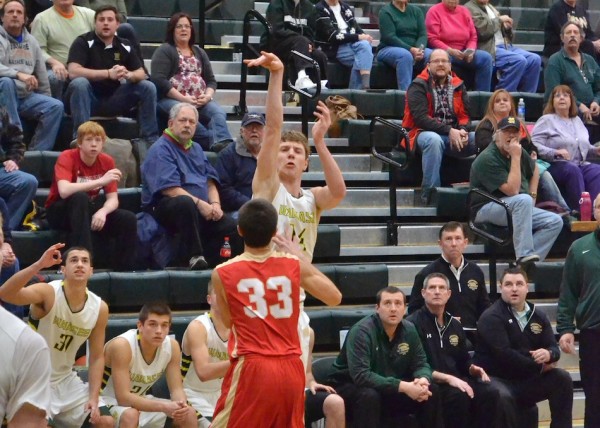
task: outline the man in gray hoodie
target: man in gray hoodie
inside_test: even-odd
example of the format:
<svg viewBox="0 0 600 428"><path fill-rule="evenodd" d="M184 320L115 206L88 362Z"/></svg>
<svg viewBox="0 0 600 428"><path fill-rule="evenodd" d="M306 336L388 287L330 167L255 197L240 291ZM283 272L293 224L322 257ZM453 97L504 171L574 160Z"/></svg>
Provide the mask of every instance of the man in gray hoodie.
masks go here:
<svg viewBox="0 0 600 428"><path fill-rule="evenodd" d="M0 34L0 104L4 105L8 111L10 123L22 130L20 117L37 120L38 124L34 135L29 145L29 150L52 150L54 146L64 110L61 102L50 97L50 88L42 53L38 43L28 32L25 28L25 6L22 0L7 0L0 12L2 23Z"/></svg>

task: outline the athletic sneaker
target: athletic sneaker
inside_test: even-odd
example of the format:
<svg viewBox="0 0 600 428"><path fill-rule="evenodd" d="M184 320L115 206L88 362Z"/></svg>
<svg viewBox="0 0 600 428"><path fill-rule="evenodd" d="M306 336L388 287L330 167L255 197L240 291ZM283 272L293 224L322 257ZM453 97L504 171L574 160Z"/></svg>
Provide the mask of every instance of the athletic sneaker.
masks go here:
<svg viewBox="0 0 600 428"><path fill-rule="evenodd" d="M522 266L522 267L532 263L538 262L541 258L539 256L535 254L531 254L531 255L521 257L517 259L517 265Z"/></svg>
<svg viewBox="0 0 600 428"><path fill-rule="evenodd" d="M208 268L208 264L204 257L202 255L198 256L195 256L190 259L189 264L189 269L192 270L204 270Z"/></svg>
<svg viewBox="0 0 600 428"><path fill-rule="evenodd" d="M317 85L307 76L303 76L305 77L300 77L296 80L295 85L296 88L303 89L308 89L315 88Z"/></svg>

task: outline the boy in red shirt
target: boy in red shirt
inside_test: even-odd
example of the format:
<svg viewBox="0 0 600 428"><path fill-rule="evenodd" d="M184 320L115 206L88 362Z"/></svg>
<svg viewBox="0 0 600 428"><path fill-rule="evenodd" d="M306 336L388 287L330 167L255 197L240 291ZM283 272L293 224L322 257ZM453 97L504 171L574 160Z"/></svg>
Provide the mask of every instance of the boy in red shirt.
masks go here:
<svg viewBox="0 0 600 428"><path fill-rule="evenodd" d="M88 121L79 126L77 134L77 148L63 151L56 162L53 181L46 204L48 221L51 227L68 231L68 236L66 242L68 247L78 246L92 250L92 232L108 237L116 238L118 243L112 258L110 267L114 270L123 271L133 270L135 262L135 251L137 240L137 226L136 217L133 212L118 208L117 184L123 174L115 166L115 162L109 155L101 152L107 137L104 130L97 122ZM105 201L98 197L101 190L104 190Z"/></svg>

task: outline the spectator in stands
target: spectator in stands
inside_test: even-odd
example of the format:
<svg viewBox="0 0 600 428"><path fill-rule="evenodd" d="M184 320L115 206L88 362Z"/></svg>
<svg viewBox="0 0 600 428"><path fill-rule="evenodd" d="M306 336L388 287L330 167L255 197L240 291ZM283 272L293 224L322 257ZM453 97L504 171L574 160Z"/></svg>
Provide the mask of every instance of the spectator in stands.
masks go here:
<svg viewBox="0 0 600 428"><path fill-rule="evenodd" d="M544 41L543 56L548 58L557 52L561 50L561 42L564 43L563 32L563 27L567 23L574 23L580 27L583 40L581 42L581 51L586 54L591 56L597 60L600 49L600 41L596 36L591 26L591 21L587 9L587 2L580 2L577 0L557 0L550 8L547 15L544 30Z"/></svg>
<svg viewBox="0 0 600 428"><path fill-rule="evenodd" d="M449 285L451 293L444 309L460 321L463 327L471 331L476 330L476 322L483 311L491 304L487 291L483 272L476 263L466 260L463 254L468 244L468 239L465 233L464 226L458 222L452 221L445 224L440 228L438 243L442 252L440 257L425 267L415 276L408 307L409 315L414 313L424 305L424 297L422 293L424 286L424 279L433 273L443 273L449 280ZM471 334L468 339L474 339Z"/></svg>
<svg viewBox="0 0 600 428"><path fill-rule="evenodd" d="M199 316L190 322L183 335L182 346L181 373L183 377L183 387L188 401L200 416L198 420L198 428L209 428L218 399L220 395L223 379L230 366L228 350L228 340L231 330L224 325L214 289L210 281L208 287L207 302L210 306L210 311Z"/></svg>
<svg viewBox="0 0 600 428"><path fill-rule="evenodd" d="M373 62L373 55L371 43L374 39L364 32L355 19L352 9L346 2L338 0L322 0L315 6L319 16L316 22L316 38L317 44L326 54L330 61L338 61L351 69L349 89L370 89L370 74Z"/></svg>
<svg viewBox="0 0 600 428"><path fill-rule="evenodd" d="M431 54L427 68L414 79L407 91L405 112L403 126L409 129L410 146L417 145L422 155L422 163L423 177L421 198L423 203L428 204L432 188L441 186L440 171L443 156L466 157L476 154L476 150L473 133L467 130L470 124L469 105L467 91L462 80L457 77L451 70L451 64L448 53L440 49L436 49Z"/></svg>
<svg viewBox="0 0 600 428"><path fill-rule="evenodd" d="M128 113L133 107L138 107L138 119L141 139L150 144L156 140L158 131L156 119L156 88L147 78L143 65L143 61L135 52L128 41L117 36L116 31L119 21L117 10L112 6L103 6L95 12L95 30L78 36L70 48L68 59L68 69L70 81L65 98L69 104L74 126L73 135L75 139L78 127L84 122L88 121L91 115L106 115L111 116Z"/></svg>
<svg viewBox="0 0 600 428"><path fill-rule="evenodd" d="M8 0L0 11L2 22L0 30L0 105L4 106L8 113L10 123L18 127L22 133L21 117L38 121L35 133L29 145L29 150L52 150L60 125L64 111L62 102L51 98L50 88L41 50L36 40L25 28L25 7L22 0ZM23 143L21 134L20 139L19 144Z"/></svg>
<svg viewBox="0 0 600 428"><path fill-rule="evenodd" d="M13 250L12 245L12 231L10 228L8 221L3 220L9 218L8 209L4 199L0 198L0 221L2 225L0 236L1 240L0 258L1 260L0 283L1 284L20 270L20 263ZM22 319L23 319L26 313L26 307L12 304L0 301L0 306L2 306L10 312Z"/></svg>
<svg viewBox="0 0 600 428"><path fill-rule="evenodd" d="M593 58L580 50L582 29L577 23L569 22L560 30L563 42L563 48L551 56L546 66L544 75L546 91L544 96L545 102L549 102L551 92L557 85L566 85L570 87L576 99L576 104L579 114L586 125L590 134L590 141L594 143L600 140L600 131L599 127L600 121L600 68Z"/></svg>
<svg viewBox="0 0 600 428"><path fill-rule="evenodd" d="M552 421L550 426L557 428L572 427L573 386L570 374L555 365L560 357L560 351L548 318L542 311L536 310L533 303L526 301L528 286L527 276L518 266L506 269L500 281L501 298L483 313L478 322L479 340L473 361L486 370L499 390L501 398L511 405L505 406L504 415L508 420L503 426L509 428L522 428L517 422L519 414L517 405L534 405L538 402L548 399Z"/></svg>
<svg viewBox="0 0 600 428"><path fill-rule="evenodd" d="M152 79L156 85L159 99L158 110L160 116L166 118L174 105L180 102L184 102L194 105L198 110L201 126L197 126L194 139L202 145L203 149L218 152L234 140L228 130L226 114L220 105L213 99L217 86L210 61L205 51L195 44L195 30L190 16L180 12L171 17L167 26L166 41L154 53L152 57L151 69Z"/></svg>
<svg viewBox="0 0 600 428"><path fill-rule="evenodd" d="M588 132L583 122L577 114L576 100L571 89L565 85L558 85L552 90L550 98L545 108L543 116L536 122L532 135L532 140L538 150L540 158L551 163L548 170L558 185L571 209L578 209L580 196L583 191L588 191L593 201L600 192L600 165L587 161L588 152L600 154L600 147L596 147L590 144Z"/></svg>
<svg viewBox="0 0 600 428"><path fill-rule="evenodd" d="M25 147L22 141L22 132L20 128L15 125L10 123L8 113L4 107L0 107L0 161L3 167L0 167L0 197L6 205L4 221L11 230L19 230L22 220L36 192L38 183L36 178L32 175L19 170L18 163L23 159Z"/></svg>
<svg viewBox="0 0 600 428"><path fill-rule="evenodd" d="M306 368L305 408L305 425L310 426L315 422L325 418L325 428L344 428L346 425L345 408L344 400L337 394L333 387L324 384L318 383L313 374L312 369L313 360L312 357L314 345L314 330L309 327L310 331L310 339L308 361Z"/></svg>
<svg viewBox="0 0 600 428"><path fill-rule="evenodd" d="M120 271L130 271L134 269L137 233L135 213L119 208L117 184L123 173L115 167L114 159L101 151L106 139L105 131L98 123L89 121L79 126L77 134L77 147L63 151L57 159L54 169L54 177L46 203L48 221L52 228L68 231L67 245L92 249L92 233L118 239L111 262L111 268ZM99 198L101 188L104 192L105 202Z"/></svg>
<svg viewBox="0 0 600 428"><path fill-rule="evenodd" d="M477 126L475 133L475 140L480 153L491 143L493 143L493 136L497 129L497 125L499 121L507 117L516 115L513 99L506 89L498 89L490 97L485 115ZM531 142L531 137L524 123L520 123L519 141L522 146L527 152L531 158L535 160L540 174L540 179L538 189L538 200L555 202L566 213L570 213L571 209L564 199L555 181L552 176L547 170L550 164L544 160L539 159L537 147Z"/></svg>
<svg viewBox="0 0 600 428"><path fill-rule="evenodd" d="M453 64L472 71L475 76L475 90L482 91L490 91L493 66L492 56L486 51L477 49L477 32L468 9L458 4L458 0L442 0L442 2L432 6L427 13L425 20L429 46L434 49L441 49L447 52Z"/></svg>
<svg viewBox="0 0 600 428"><path fill-rule="evenodd" d="M310 89L317 85L313 82L317 77L315 70L310 70L310 78L306 71L310 65L303 60L291 55L292 49L315 60L319 66L321 80L326 80L327 64L327 55L316 47L314 43L315 38L316 22L318 14L311 0L271 0L267 9L266 17L272 28L271 38L266 32L261 38L261 49L274 53L286 66L292 58L294 65L293 69L296 73L295 86L302 89Z"/></svg>
<svg viewBox="0 0 600 428"><path fill-rule="evenodd" d="M578 355L581 381L585 395L585 415L584 426L589 427L600 426L600 371L597 364L600 359L600 312L597 303L600 298L600 265L597 261L599 256L600 238L598 227L595 231L575 241L570 247L565 261L558 305L557 324L557 331L560 336L559 343L562 352ZM594 215L600 225L600 196L594 200ZM579 331L578 337L579 347L577 353L574 334L576 327Z"/></svg>
<svg viewBox="0 0 600 428"><path fill-rule="evenodd" d="M66 81L68 77L67 64L69 49L76 38L80 35L94 30L94 11L86 7L75 6L72 0L56 0L52 7L38 14L32 24L32 34L40 45L43 57L48 70L48 76L53 97L62 100Z"/></svg>
<svg viewBox="0 0 600 428"><path fill-rule="evenodd" d="M130 329L107 342L104 349L105 368L103 381L102 398L110 408L110 412L116 422L116 426L123 428L138 427L164 427L169 417L169 426L180 428L198 428L198 422L194 408L188 404L183 387L180 368L181 358L181 350L178 342L169 335L172 322L171 309L163 302L145 304L141 309L137 323L137 328ZM170 399L157 398L147 393L149 389L164 375L166 379Z"/></svg>
<svg viewBox="0 0 600 428"><path fill-rule="evenodd" d="M423 13L419 7L409 4L407 0L394 0L380 9L379 16L380 43L378 47L377 60L392 67L396 70L397 85L399 90L407 90L412 80L414 70L418 73L426 66L432 50L427 48L427 35Z"/></svg>
<svg viewBox="0 0 600 428"><path fill-rule="evenodd" d="M487 0L471 0L465 5L470 12L477 32L477 48L489 53L495 61L495 68L499 73L498 81L496 88L502 88L508 91L520 91L533 93L537 92L541 68L541 59L539 55L511 45L514 34L513 19L507 15L501 15L495 7Z"/></svg>
<svg viewBox="0 0 600 428"><path fill-rule="evenodd" d="M232 254L240 254L241 244L234 219L222 212L218 188L219 180L216 171L207 158L199 144L195 143L191 140L198 120L198 112L194 105L186 103L178 103L170 111L169 126L148 152L146 159L141 166L142 180L144 184L142 188L142 207L144 211L152 213L157 222L171 233L179 233L182 237L176 262L193 270L202 270L215 265L219 260L219 250L225 236L229 236L232 248Z"/></svg>
<svg viewBox="0 0 600 428"><path fill-rule="evenodd" d="M471 168L470 187L483 190L501 199L510 207L513 227L513 243L518 265L527 266L546 257L563 226L563 221L559 215L535 207L539 178L538 167L519 142L520 122L513 115L499 121L494 138L494 144L490 144L475 160ZM475 201L474 207L478 211L474 220L479 223L490 223L500 226L507 226L507 220L504 207L486 200L479 199Z"/></svg>
<svg viewBox="0 0 600 428"><path fill-rule="evenodd" d="M381 421L388 417L396 418L400 416L416 412L420 427L438 428L442 426L441 414L439 410L440 399L437 385L432 384L432 372L415 326L409 321L403 320L405 309L405 296L399 288L391 286L379 290L376 297L376 313L368 316L356 323L349 331L341 351L333 365L335 370L330 379L338 394L343 397L351 426L362 427L382 427Z"/></svg>
<svg viewBox="0 0 600 428"><path fill-rule="evenodd" d="M235 143L230 145L220 152L215 166L220 180L220 190L222 209L227 212L233 212L233 217L237 219L237 212L243 204L252 198L252 182L256 168L258 155L263 139L265 123L265 115L251 112L244 115L241 123L240 134Z"/></svg>
<svg viewBox="0 0 600 428"><path fill-rule="evenodd" d="M446 309L446 305L452 294L448 277L442 273L433 272L427 275L421 285L421 294L425 305L406 319L415 325L433 371L432 378L438 385L442 403L445 428L482 427L506 427L501 419L504 415L504 410L497 390L490 384L490 380L484 369L471 363L468 341L460 320L453 317Z"/></svg>

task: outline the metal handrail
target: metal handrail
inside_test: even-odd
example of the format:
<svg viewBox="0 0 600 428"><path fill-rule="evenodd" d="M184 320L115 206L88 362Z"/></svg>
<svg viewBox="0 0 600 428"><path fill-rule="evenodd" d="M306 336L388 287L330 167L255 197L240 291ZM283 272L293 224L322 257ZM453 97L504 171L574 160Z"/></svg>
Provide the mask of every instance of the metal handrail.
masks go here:
<svg viewBox="0 0 600 428"><path fill-rule="evenodd" d="M389 174L390 178L389 183L390 219L387 223L387 245L398 246L398 235L397 230L398 222L396 193L397 187L397 179L394 169L401 171L407 169L414 157L414 149L410 147L408 132L404 127L395 123L377 116L371 120L369 129L371 152L375 157L390 166ZM406 162L401 164L377 151L375 140L375 128L378 123L390 128L401 134L401 138L397 145L401 149L406 153Z"/></svg>
<svg viewBox="0 0 600 428"><path fill-rule="evenodd" d="M411 149L409 142L408 131L402 126L378 116L372 119L370 123L369 129L371 152L376 158L400 170L406 169L414 156L414 149ZM401 134L401 140L404 140L404 145L398 143L398 145L405 153L407 161L405 164L401 164L378 152L375 143L375 128L377 123L379 123L395 130Z"/></svg>
<svg viewBox="0 0 600 428"><path fill-rule="evenodd" d="M467 196L468 222L469 228L476 234L500 246L507 246L512 240L513 226L512 221L511 208L506 202L488 193L477 188L469 189ZM508 231L508 236L502 239L478 227L472 217L473 211L471 208L472 202L474 195L479 195L488 201L488 203L495 203L504 208L506 215Z"/></svg>
<svg viewBox="0 0 600 428"><path fill-rule="evenodd" d="M236 115L244 115L247 111L247 103L246 99L247 95L247 83L248 67L244 61L252 52L257 58L261 54L254 47L249 44L249 40L250 32L252 28L250 23L252 19L259 21L264 28L268 38L267 42L269 43L272 35L272 27L266 19L257 10L248 10L244 16L243 25L242 55L241 62L241 74L240 95L239 104L234 107Z"/></svg>

